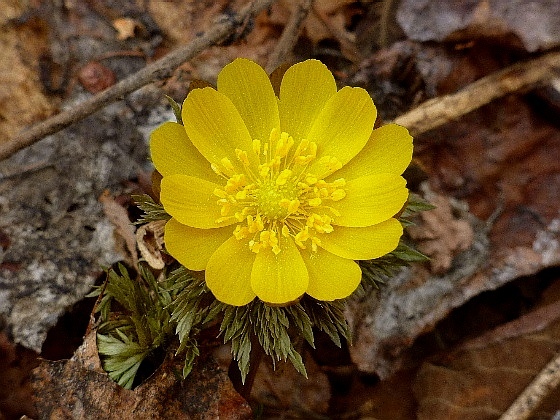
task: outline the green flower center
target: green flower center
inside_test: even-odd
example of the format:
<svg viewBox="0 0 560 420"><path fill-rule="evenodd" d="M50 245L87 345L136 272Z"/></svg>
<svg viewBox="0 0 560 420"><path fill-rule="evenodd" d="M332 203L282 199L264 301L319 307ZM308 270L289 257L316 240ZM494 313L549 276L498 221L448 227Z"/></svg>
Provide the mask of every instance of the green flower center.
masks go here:
<svg viewBox="0 0 560 420"><path fill-rule="evenodd" d="M337 159L327 155L317 160L326 171L319 177L307 171L310 163L316 160L317 147L315 143L303 139L293 151L294 139L287 134L272 130L269 141L262 146L259 140L253 140L253 150L259 158L259 166L251 165L246 151L236 149L236 155L244 170L239 172L227 158L221 159L221 166L213 165L214 171L227 180L223 188L216 188L214 193L218 198L217 203L220 207L221 218L215 221L221 223L234 220L238 222L233 234L238 240L248 239L248 245L253 252L257 253L262 249L270 247L275 254L280 253L279 236L292 237L298 247L305 249L309 240L313 252L321 242L318 234L330 233L334 230L332 223L339 214L329 203L343 199L346 195L344 178L328 183L322 179L342 166Z"/></svg>
<svg viewBox="0 0 560 420"><path fill-rule="evenodd" d="M258 207L258 211L265 217L270 220L285 219L290 213L289 208L290 207L284 204L294 201L298 196L298 190L296 186L290 182L287 182L283 185L277 185L276 180L267 180L256 190L255 195Z"/></svg>

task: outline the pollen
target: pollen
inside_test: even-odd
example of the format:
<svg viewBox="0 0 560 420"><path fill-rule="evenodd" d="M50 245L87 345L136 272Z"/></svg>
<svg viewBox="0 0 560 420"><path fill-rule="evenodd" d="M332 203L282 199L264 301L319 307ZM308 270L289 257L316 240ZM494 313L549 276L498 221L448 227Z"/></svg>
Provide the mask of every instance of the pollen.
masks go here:
<svg viewBox="0 0 560 420"><path fill-rule="evenodd" d="M220 160L220 165L213 165L212 169L226 180L225 185L214 190L221 217L215 222L220 223L231 220L237 222L233 235L238 241L246 241L248 248L256 254L267 248L277 255L282 251L280 238L291 238L300 249L309 249L315 253L321 244L320 236L334 231L334 222L339 214L332 204L346 197L345 181L342 177L332 182L325 181L324 177L338 170L342 165L337 159L330 156L323 156L317 159L318 149L317 144L304 139L297 144L288 133L273 129L270 134L268 141L253 140L250 150L235 149L236 165L226 157ZM308 172L307 168L318 159L319 174ZM255 165L252 155L258 157Z"/></svg>

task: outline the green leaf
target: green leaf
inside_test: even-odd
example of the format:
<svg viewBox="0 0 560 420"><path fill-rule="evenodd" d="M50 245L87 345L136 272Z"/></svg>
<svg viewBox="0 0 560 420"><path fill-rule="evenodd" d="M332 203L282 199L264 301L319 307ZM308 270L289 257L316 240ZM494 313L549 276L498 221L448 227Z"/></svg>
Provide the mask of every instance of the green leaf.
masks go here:
<svg viewBox="0 0 560 420"><path fill-rule="evenodd" d="M412 262L425 262L429 260L429 258L420 252L416 250L405 244L401 241L398 246L391 254L397 258L405 262L411 263Z"/></svg>
<svg viewBox="0 0 560 420"><path fill-rule="evenodd" d="M424 211L428 211L433 209L436 207L417 194L413 193L410 193L406 209L405 211L408 211L412 213L416 213Z"/></svg>
<svg viewBox="0 0 560 420"><path fill-rule="evenodd" d="M107 273L107 281L104 287L101 302L102 309L97 308L101 313L102 323L98 329L98 349L103 366L110 376L122 386L126 388L131 388L138 370L143 360L151 354L158 348L165 345L173 335L173 325L169 311L165 308L171 302L169 293L162 289L151 272L146 267L140 266L138 279L131 279L127 270L122 264L118 264L116 269L110 269ZM116 301L122 309L120 312L104 313L105 308L111 308L111 301Z"/></svg>
<svg viewBox="0 0 560 420"><path fill-rule="evenodd" d="M183 126L181 105L174 100L174 99L167 95L165 95L165 96L173 111L177 122Z"/></svg>
<svg viewBox="0 0 560 420"><path fill-rule="evenodd" d="M146 194L140 195L131 195L136 204L144 213L135 224L142 224L154 221L158 221L162 220L166 221L170 219L171 217L165 210L162 205L156 203L150 196Z"/></svg>
<svg viewBox="0 0 560 420"><path fill-rule="evenodd" d="M131 388L136 374L142 362L149 353L149 349L143 348L123 334L120 338L99 334L97 334L97 341L99 354L106 357L102 358L103 369L108 372L109 376L124 388L129 389Z"/></svg>

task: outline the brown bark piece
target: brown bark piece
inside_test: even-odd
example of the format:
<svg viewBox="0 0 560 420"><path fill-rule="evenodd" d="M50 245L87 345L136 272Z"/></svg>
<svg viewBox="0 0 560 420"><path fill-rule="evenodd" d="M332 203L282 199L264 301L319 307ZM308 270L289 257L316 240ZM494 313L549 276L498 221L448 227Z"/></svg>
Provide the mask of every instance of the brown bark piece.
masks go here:
<svg viewBox="0 0 560 420"><path fill-rule="evenodd" d="M182 358L168 357L150 378L133 390L126 390L110 379L107 374L100 370L96 352L93 346L96 332L92 332L73 358L67 361L43 361L39 367L35 369L32 384L35 394L37 411L41 414L39 419L86 419L97 418L121 420L144 418L157 419L252 419L251 409L244 399L235 391L225 372L220 369L212 357L203 356L199 358L193 370L186 380L180 380L178 374L182 368Z"/></svg>

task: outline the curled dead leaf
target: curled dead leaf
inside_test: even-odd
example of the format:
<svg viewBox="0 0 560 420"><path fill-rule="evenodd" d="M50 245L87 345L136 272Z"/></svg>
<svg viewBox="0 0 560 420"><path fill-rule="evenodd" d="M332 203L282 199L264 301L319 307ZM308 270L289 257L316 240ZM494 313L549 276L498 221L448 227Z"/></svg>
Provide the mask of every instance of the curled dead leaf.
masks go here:
<svg viewBox="0 0 560 420"><path fill-rule="evenodd" d="M124 242L125 253L134 267L138 267L138 257L136 247L135 227L131 222L128 216L128 211L116 201L107 190L100 195L99 200L103 206L103 210L107 218L115 227L115 232Z"/></svg>
<svg viewBox="0 0 560 420"><path fill-rule="evenodd" d="M164 228L166 221L163 220L159 221L153 221L139 227L136 232L136 238L139 251L142 256L150 266L155 269L160 270L164 268L165 262L163 254L164 234Z"/></svg>

